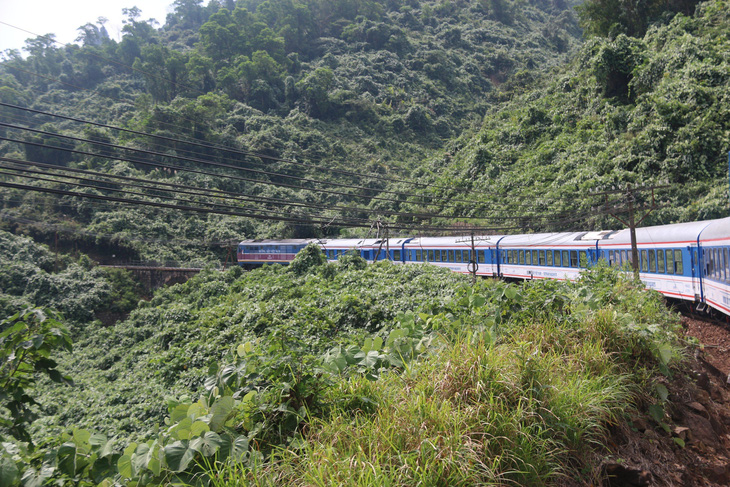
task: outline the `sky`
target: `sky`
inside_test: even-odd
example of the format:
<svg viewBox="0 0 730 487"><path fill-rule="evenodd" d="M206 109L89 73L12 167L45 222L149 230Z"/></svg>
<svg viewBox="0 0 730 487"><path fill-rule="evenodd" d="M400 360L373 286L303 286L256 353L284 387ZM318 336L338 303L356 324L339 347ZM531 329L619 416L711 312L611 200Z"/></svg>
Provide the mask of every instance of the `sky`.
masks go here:
<svg viewBox="0 0 730 487"><path fill-rule="evenodd" d="M0 52L10 49L23 49L25 39L51 33L56 34L56 40L66 43L73 43L78 36L77 28L87 23L95 23L99 17L105 17L110 20L105 24L110 37L117 40L121 39L122 19L122 9L137 6L142 12L140 19L145 20L153 17L163 26L167 13L172 11L173 0L69 0L65 1L55 0L0 0L0 48ZM9 24L32 32L32 35L4 24Z"/></svg>

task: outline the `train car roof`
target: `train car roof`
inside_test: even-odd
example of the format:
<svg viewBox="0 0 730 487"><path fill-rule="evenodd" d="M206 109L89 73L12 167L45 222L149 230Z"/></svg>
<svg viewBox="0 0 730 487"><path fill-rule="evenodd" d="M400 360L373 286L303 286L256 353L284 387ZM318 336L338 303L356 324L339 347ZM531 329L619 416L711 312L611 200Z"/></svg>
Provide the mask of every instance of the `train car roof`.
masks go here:
<svg viewBox="0 0 730 487"><path fill-rule="evenodd" d="M723 244L719 241L725 240L726 241L730 240L730 217L726 218L710 221L706 228L701 232L701 241L705 242L705 245L709 244L712 245L712 243L706 241L715 241L719 244Z"/></svg>
<svg viewBox="0 0 730 487"><path fill-rule="evenodd" d="M335 247L340 248L344 248L348 249L357 248L373 245L378 241L379 244L380 240L370 238L372 239L323 239L317 242L321 245L326 248L328 247L333 248Z"/></svg>
<svg viewBox="0 0 730 487"><path fill-rule="evenodd" d="M698 236L702 233L702 238L706 238L707 232L702 230L708 229L716 224L718 229L722 227L722 220L710 220L708 221L691 222L647 227L636 228L636 235L637 241L641 244L664 244L687 245L696 244ZM617 232L609 239L607 239L606 244L630 244L631 240L629 228ZM730 218L725 220L730 223Z"/></svg>
<svg viewBox="0 0 730 487"><path fill-rule="evenodd" d="M468 234L464 236L434 237L421 237L415 238L406 244L406 248L435 247L471 247L471 238ZM493 235L489 236L474 236L474 243L476 247L483 247L489 245L493 245L502 237Z"/></svg>
<svg viewBox="0 0 730 487"><path fill-rule="evenodd" d="M314 240L312 239L287 239L283 240L263 239L252 239L250 240L245 240L240 242L239 245L301 245L305 245Z"/></svg>
<svg viewBox="0 0 730 487"><path fill-rule="evenodd" d="M557 233L543 233L533 234L511 235L505 237L500 243L500 247L590 247L594 245L596 240L600 239L603 232L561 232Z"/></svg>

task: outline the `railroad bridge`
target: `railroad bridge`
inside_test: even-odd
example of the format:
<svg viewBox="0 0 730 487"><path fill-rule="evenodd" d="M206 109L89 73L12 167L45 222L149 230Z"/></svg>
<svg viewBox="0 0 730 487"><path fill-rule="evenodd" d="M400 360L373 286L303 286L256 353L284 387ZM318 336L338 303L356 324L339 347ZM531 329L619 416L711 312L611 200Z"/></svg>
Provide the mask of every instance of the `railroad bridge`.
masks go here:
<svg viewBox="0 0 730 487"><path fill-rule="evenodd" d="M147 290L153 290L168 285L183 283L204 269L203 268L195 267L182 267L170 266L150 265L142 263L136 263L134 264L102 265L99 267L125 269L133 273Z"/></svg>

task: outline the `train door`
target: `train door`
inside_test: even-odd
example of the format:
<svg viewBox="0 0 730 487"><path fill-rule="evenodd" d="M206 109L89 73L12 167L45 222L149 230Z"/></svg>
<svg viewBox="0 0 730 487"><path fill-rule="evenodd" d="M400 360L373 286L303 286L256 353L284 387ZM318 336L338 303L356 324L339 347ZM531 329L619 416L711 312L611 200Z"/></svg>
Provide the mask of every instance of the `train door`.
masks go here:
<svg viewBox="0 0 730 487"><path fill-rule="evenodd" d="M691 278L692 292L694 295L696 301L700 302L703 300L702 295L702 274L701 251L695 244L687 247L690 259L691 269Z"/></svg>

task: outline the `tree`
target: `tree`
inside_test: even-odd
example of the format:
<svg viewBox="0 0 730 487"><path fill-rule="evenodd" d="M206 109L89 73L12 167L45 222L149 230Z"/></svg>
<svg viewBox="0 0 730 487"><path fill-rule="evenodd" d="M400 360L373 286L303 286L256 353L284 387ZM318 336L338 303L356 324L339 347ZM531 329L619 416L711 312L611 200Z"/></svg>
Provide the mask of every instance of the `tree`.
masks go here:
<svg viewBox="0 0 730 487"><path fill-rule="evenodd" d="M52 381L71 383L70 379L57 370L57 363L51 359L51 353L60 350L72 350L72 345L68 331L58 320L58 316L49 310L35 308L22 311L0 322L0 408L6 411L0 410L0 433L6 432L16 439L32 443L26 426L37 417L30 407L37 403L28 394L27 389L34 384L38 372L46 373Z"/></svg>

